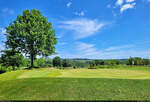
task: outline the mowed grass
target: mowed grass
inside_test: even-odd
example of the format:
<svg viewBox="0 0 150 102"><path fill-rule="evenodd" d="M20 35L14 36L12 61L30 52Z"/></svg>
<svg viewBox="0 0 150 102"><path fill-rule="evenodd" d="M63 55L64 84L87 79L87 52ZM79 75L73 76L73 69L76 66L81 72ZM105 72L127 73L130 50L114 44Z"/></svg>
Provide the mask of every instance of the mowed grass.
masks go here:
<svg viewBox="0 0 150 102"><path fill-rule="evenodd" d="M21 70L9 72L0 75L0 100L150 100L150 68L141 70L116 69L72 69L60 70L56 69L40 68L42 69L25 70Z"/></svg>

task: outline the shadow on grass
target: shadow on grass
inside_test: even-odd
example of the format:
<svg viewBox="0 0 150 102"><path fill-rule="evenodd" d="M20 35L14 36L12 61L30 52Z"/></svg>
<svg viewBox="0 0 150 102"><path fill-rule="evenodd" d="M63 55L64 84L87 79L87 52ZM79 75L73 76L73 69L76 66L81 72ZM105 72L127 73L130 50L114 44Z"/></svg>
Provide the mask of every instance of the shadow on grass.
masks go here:
<svg viewBox="0 0 150 102"><path fill-rule="evenodd" d="M5 73L7 71L1 70L0 69L0 74Z"/></svg>
<svg viewBox="0 0 150 102"><path fill-rule="evenodd" d="M38 67L34 66L36 67L31 67L23 68L26 70L38 69L41 67Z"/></svg>

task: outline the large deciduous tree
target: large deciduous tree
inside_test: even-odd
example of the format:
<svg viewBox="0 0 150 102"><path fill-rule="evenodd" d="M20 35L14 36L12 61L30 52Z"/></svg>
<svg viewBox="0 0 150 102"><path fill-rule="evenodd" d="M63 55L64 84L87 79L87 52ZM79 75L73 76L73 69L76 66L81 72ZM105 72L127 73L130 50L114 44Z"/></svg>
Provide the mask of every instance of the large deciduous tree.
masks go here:
<svg viewBox="0 0 150 102"><path fill-rule="evenodd" d="M55 35L55 31L52 27L52 24L45 18L47 17L42 16L42 15L40 11L35 9L31 9L33 10L24 10L22 15L18 15L16 19L7 27L6 26L7 36L6 47L9 48L17 50L22 52L25 53L26 56L30 57L31 61L31 68L34 67L34 61L37 55L48 56L54 53L55 53L55 44L57 43L57 39Z"/></svg>

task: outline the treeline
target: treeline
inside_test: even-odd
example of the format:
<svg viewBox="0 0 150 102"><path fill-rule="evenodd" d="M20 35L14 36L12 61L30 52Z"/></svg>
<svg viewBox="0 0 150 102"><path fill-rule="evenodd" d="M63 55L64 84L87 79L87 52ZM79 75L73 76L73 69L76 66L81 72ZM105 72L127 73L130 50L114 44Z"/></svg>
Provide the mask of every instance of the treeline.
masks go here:
<svg viewBox="0 0 150 102"><path fill-rule="evenodd" d="M0 59L0 73L7 72L5 71L17 70L26 68L30 68L30 66L31 60L27 58L26 59L23 55L16 51L13 52L9 50L6 50L2 52ZM57 56L58 57L52 58L54 59L46 58L41 58L35 59L34 63L34 67L37 68L55 67L58 68L66 68L68 67L75 68L88 67L89 64L88 61L84 61L68 59L63 59Z"/></svg>
<svg viewBox="0 0 150 102"><path fill-rule="evenodd" d="M89 63L90 67L102 65L117 65L122 64L122 62L118 60L92 60L94 61L89 61Z"/></svg>
<svg viewBox="0 0 150 102"><path fill-rule="evenodd" d="M89 64L88 61L84 60L85 61L82 61L78 59L79 60L71 59L61 59L61 58L57 56L58 57L53 58L53 66L56 67L71 67L75 68L80 67L88 67Z"/></svg>
<svg viewBox="0 0 150 102"><path fill-rule="evenodd" d="M143 66L150 65L150 59L148 59L137 57L130 57L129 59L125 60L121 61L123 60L96 60L90 61L89 65L90 63L90 67L98 66L103 65L112 65L110 66L117 65L133 65L131 66L138 65Z"/></svg>
<svg viewBox="0 0 150 102"><path fill-rule="evenodd" d="M148 59L137 57L131 57L126 61L126 65L150 65L150 60Z"/></svg>
<svg viewBox="0 0 150 102"><path fill-rule="evenodd" d="M43 68L47 67L47 68L51 67L60 68L100 68L107 67L105 68L112 67L116 67L116 65L130 65L134 66L138 65L145 66L150 65L150 60L148 59L137 57L130 57L129 59L123 60L114 60L116 59L108 60L103 60L95 59L97 60L85 59L63 59L57 56L58 57L52 58L54 59L46 58L41 58L35 59L34 63L34 67L37 68ZM26 58L20 53L16 51L5 50L1 55L0 60L0 73L2 73L6 71L16 70L20 69L29 68L30 66L31 60L27 58Z"/></svg>

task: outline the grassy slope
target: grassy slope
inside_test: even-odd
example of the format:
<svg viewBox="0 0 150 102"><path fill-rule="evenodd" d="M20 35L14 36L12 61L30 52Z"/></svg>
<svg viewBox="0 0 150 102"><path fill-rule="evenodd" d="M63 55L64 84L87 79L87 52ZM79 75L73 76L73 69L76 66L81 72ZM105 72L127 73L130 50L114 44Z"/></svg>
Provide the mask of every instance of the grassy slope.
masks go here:
<svg viewBox="0 0 150 102"><path fill-rule="evenodd" d="M7 100L11 99L20 100L50 100L48 99L55 100L150 100L150 79L150 70L145 69L141 70L125 70L121 69L121 70L110 69L98 70L100 69L95 70L81 69L69 70L39 69L33 70L22 70L13 72L5 73L0 75L0 100Z"/></svg>

